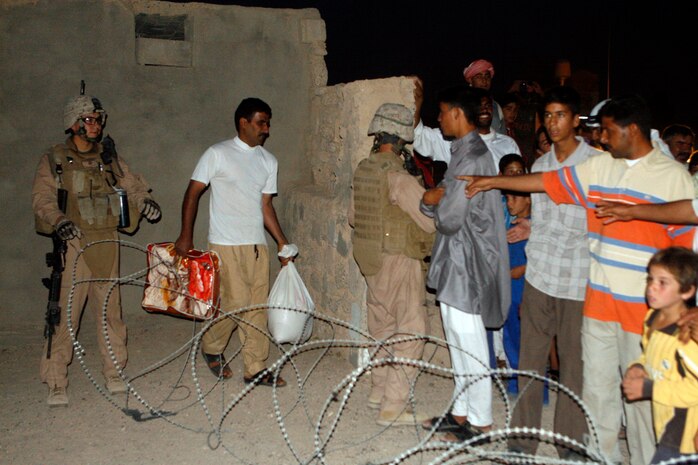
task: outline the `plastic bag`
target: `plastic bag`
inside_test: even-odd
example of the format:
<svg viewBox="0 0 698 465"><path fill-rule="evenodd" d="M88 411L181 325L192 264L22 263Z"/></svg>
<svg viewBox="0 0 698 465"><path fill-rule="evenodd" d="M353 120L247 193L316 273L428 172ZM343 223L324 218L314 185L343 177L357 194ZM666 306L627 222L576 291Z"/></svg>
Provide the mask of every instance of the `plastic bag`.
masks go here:
<svg viewBox="0 0 698 465"><path fill-rule="evenodd" d="M302 343L308 340L312 334L313 316L315 306L293 262L289 262L286 266L282 267L271 290L268 300L268 327L272 336L277 343ZM297 311L292 309L302 310Z"/></svg>

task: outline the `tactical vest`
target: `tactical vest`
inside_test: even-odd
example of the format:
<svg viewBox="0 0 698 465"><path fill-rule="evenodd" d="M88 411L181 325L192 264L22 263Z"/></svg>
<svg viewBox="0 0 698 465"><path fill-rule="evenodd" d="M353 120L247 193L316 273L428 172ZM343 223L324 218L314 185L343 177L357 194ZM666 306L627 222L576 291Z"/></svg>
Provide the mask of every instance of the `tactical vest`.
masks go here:
<svg viewBox="0 0 698 465"><path fill-rule="evenodd" d="M353 251L355 259L365 277L375 275L382 267L382 253L393 255L401 254L411 258L422 260L430 253L435 234L425 233L399 206L390 204L389 193L388 172L395 171L405 172L402 161L396 154L383 152L384 153L372 153L368 158L361 161L355 171L353 182L354 193L355 223L353 235Z"/></svg>
<svg viewBox="0 0 698 465"><path fill-rule="evenodd" d="M119 197L115 190L118 186L117 177L113 174L114 166L118 161L114 160L110 166L105 166L101 159L98 151L100 146L96 145L94 150L88 153L78 153L64 144L60 144L53 147L48 156L50 165L58 187L67 190L67 201L66 216L85 232L109 230L116 230L118 225L120 212ZM48 234L53 233L54 227L36 216L36 229L39 233Z"/></svg>

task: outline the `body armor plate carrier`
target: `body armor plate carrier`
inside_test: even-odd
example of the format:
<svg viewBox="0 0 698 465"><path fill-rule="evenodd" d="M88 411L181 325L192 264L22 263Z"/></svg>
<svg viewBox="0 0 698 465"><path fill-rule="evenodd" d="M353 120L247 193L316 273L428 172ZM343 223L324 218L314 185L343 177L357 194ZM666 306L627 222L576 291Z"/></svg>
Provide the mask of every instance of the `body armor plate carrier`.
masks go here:
<svg viewBox="0 0 698 465"><path fill-rule="evenodd" d="M395 171L405 172L401 158L393 153L382 153L374 153L360 162L355 172L353 181L355 214L355 224L353 238L353 251L355 259L365 277L375 275L382 267L382 254L394 255L401 254L421 261L430 254L435 234L425 232L398 206L390 203L389 194L388 172Z"/></svg>

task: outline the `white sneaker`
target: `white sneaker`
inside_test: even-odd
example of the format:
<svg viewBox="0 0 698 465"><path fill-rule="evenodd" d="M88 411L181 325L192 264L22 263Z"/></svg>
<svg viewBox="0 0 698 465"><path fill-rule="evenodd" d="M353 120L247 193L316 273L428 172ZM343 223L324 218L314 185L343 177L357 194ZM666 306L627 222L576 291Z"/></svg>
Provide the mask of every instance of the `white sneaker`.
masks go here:
<svg viewBox="0 0 698 465"><path fill-rule="evenodd" d="M119 376L113 376L106 379L105 387L110 394L119 394L127 392L127 388L126 384Z"/></svg>
<svg viewBox="0 0 698 465"><path fill-rule="evenodd" d="M69 401L67 394L67 387L49 387L49 392L47 400L47 404L51 407L68 407Z"/></svg>

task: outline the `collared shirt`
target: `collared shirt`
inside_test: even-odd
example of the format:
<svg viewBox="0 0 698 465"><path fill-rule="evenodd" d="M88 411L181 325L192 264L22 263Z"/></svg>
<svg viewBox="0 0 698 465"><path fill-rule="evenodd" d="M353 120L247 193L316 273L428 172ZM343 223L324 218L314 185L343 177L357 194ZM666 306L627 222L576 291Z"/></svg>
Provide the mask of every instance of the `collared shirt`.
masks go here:
<svg viewBox="0 0 698 465"><path fill-rule="evenodd" d="M636 220L625 222L619 221L604 225L604 219L596 217L594 209L597 201L604 200L633 204L654 204L693 198L693 190L690 175L682 165L664 155L656 148L630 164L626 159L615 159L608 152L591 157L581 164L542 174L545 190L555 202L580 205L586 209L591 262L584 311L586 317L602 321L619 323L624 331L641 335L643 322L647 309L644 293L646 282L646 267L651 256L659 250L673 245L691 247L694 234L694 226L670 225Z"/></svg>
<svg viewBox="0 0 698 465"><path fill-rule="evenodd" d="M532 201L531 214L531 233L526 249L528 260L525 279L534 287L544 293L553 297L579 301L584 300L590 262L587 236L586 211L582 206L562 204L558 205L546 193L535 193L530 196ZM564 167L576 165L601 152L588 145L581 137L575 137L579 143L575 151L563 162L559 162L556 156L554 147L534 163L531 172L553 171Z"/></svg>
<svg viewBox="0 0 698 465"><path fill-rule="evenodd" d="M444 187L445 192L438 205L420 204L420 211L435 219L437 232L427 277L427 284L437 291L436 299L466 313L481 315L485 327L500 327L506 319L510 305L511 285L508 250L504 220L501 210L500 194L496 191L489 191L471 199L463 195L466 181L458 180L455 176L479 173L492 176L496 173L486 146L474 130L452 143L453 156L440 187Z"/></svg>

